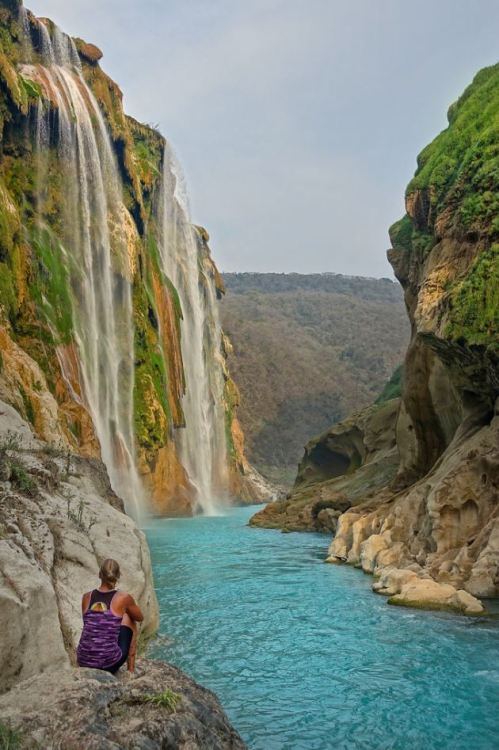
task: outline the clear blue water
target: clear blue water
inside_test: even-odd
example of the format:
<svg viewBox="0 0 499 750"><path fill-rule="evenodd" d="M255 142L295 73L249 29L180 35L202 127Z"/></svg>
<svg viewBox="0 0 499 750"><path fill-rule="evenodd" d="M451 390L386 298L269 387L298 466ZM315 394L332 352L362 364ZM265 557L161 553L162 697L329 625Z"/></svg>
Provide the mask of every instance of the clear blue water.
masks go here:
<svg viewBox="0 0 499 750"><path fill-rule="evenodd" d="M224 517L156 521L146 532L150 543L161 614L160 638L153 644L151 656L170 661L216 692L235 727L253 750L490 750L499 747L499 624L491 618L471 619L392 607L371 592L371 578L350 567L323 564L329 538L314 534L289 534L251 528L245 524L255 508L237 509Z"/></svg>

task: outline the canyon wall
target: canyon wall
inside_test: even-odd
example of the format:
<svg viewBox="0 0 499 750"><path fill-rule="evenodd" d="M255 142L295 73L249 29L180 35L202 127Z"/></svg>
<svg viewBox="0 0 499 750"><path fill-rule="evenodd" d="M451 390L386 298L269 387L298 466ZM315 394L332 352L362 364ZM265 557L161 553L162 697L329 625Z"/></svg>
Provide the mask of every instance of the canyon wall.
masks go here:
<svg viewBox="0 0 499 750"><path fill-rule="evenodd" d="M377 576L374 590L390 596L393 604L446 607L471 613L482 611L478 599L499 596L499 224L497 219L499 203L499 65L482 70L448 113L449 126L419 155L417 171L406 192L406 215L389 230L392 246L387 255L403 288L411 329L411 339L405 360L401 400L378 404L308 444L293 491L286 500L255 515L253 524L281 527L336 530L328 561L352 563Z"/></svg>
<svg viewBox="0 0 499 750"><path fill-rule="evenodd" d="M215 497L250 498L258 495L244 453L244 440L237 418L238 395L225 361L226 347L215 301L223 294L223 283L211 257L206 230L191 224L179 187L180 177L168 144L157 131L130 118L123 111L121 90L100 68L101 51L92 44L65 36L50 20L36 18L17 1L3 0L0 4L0 376L0 396L29 420L38 436L53 445L86 457L103 457L114 489L124 499L127 510L138 518L145 508L159 514L193 514ZM177 269L184 268L184 278L171 278Z"/></svg>

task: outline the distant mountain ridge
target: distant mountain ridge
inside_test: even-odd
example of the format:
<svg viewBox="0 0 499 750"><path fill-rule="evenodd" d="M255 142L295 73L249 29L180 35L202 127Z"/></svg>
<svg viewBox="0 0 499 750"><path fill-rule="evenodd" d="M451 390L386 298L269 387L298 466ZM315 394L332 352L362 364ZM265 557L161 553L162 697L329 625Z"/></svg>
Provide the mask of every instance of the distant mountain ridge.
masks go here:
<svg viewBox="0 0 499 750"><path fill-rule="evenodd" d="M388 278L376 278L338 274L331 272L304 274L294 272L288 273L264 272L222 272L223 277L231 293L244 294L251 290L270 292L286 292L300 289L305 290L334 292L338 294L349 294L354 293L365 299L380 299L387 301L399 302L402 298L402 292L399 284L395 281Z"/></svg>
<svg viewBox="0 0 499 750"><path fill-rule="evenodd" d="M222 322L232 341L235 355L229 358L241 395L240 417L245 434L249 457L260 471L275 481L287 483L292 481L307 438L327 428L330 423L341 419L353 409L366 405L378 397L395 369L402 361L409 334L401 287L392 280L345 276L331 273L318 274L240 272L223 274L227 292L221 307Z"/></svg>

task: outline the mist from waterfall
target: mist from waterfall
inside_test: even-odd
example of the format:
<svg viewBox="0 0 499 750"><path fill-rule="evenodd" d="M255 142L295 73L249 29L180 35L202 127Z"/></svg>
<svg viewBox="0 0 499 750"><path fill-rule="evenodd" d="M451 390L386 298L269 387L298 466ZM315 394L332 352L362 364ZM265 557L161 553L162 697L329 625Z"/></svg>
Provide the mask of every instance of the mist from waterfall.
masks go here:
<svg viewBox="0 0 499 750"><path fill-rule="evenodd" d="M160 236L160 255L164 273L173 283L179 294L182 312L181 329L181 346L186 382L186 388L182 403L186 427L177 430L176 437L180 459L195 489L198 510L207 515L219 514L226 502L228 481L227 474L227 446L225 428L223 359L221 351L222 335L210 258L204 257L196 228L191 224L184 178L170 145L165 143L162 183L158 209Z"/></svg>
<svg viewBox="0 0 499 750"><path fill-rule="evenodd" d="M37 230L41 236L49 231L43 213L52 146L56 144L57 159L63 173L62 242L60 249L70 282L73 332L77 353L79 382L82 398L72 389L72 374L63 345L57 347L61 369L74 398L81 401L90 413L113 489L124 501L128 512L139 521L144 509L143 490L136 468L133 414L134 353L131 282L127 275L127 249L123 223L122 185L106 124L99 106L83 78L80 60L73 41L54 26L47 27L44 21L37 19L39 38L37 50L41 56L41 64L32 62L35 58L31 44L29 23L25 9L20 7L21 19L26 45L32 49L25 58L33 63L23 66L23 74L39 83L46 97L54 103L57 114L40 98L36 108L35 125L38 196L37 201Z"/></svg>

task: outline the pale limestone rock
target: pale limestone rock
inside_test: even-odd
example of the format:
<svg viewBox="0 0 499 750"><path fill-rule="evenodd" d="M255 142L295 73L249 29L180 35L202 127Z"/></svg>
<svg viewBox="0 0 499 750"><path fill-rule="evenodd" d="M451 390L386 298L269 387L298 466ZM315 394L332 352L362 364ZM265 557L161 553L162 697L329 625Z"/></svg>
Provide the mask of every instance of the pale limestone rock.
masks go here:
<svg viewBox="0 0 499 750"><path fill-rule="evenodd" d="M330 545L328 552L327 562L335 561L338 559L342 559L346 560L348 552L352 544L353 536L353 524L359 517L358 513L348 511L339 517L336 535Z"/></svg>
<svg viewBox="0 0 499 750"><path fill-rule="evenodd" d="M59 445L64 448L69 448L68 440L60 422L57 402L48 387L45 376L39 365L14 341L10 337L6 328L0 326L0 349L2 357L2 366L0 372L0 397L3 401L11 403L22 413L25 409L25 403L29 403L32 411L37 435L47 442Z"/></svg>
<svg viewBox="0 0 499 750"><path fill-rule="evenodd" d="M360 561L363 571L367 573L373 573L375 569L377 560L379 553L387 549L389 545L389 535L373 534L366 541L362 543L360 553Z"/></svg>
<svg viewBox="0 0 499 750"><path fill-rule="evenodd" d="M378 575L379 571L391 567L401 567L404 561L407 557L405 544L402 542L391 543L386 549L380 550L376 557L376 561L373 573Z"/></svg>
<svg viewBox="0 0 499 750"><path fill-rule="evenodd" d="M111 556L120 562L123 575L119 585L135 597L145 614L143 633L153 633L158 624L158 608L153 586L149 552L144 535L123 511L121 502L112 491L104 467L99 461L72 457L68 466L66 457L47 451L47 446L33 438L30 428L11 407L0 401L0 442L8 432L18 435L22 448L0 452L0 464L14 461L23 468L32 485L27 490L12 481L0 484L0 627L2 646L0 653L0 693L21 680L39 673L69 667L74 660L74 652L81 630L81 595L98 584L98 568L103 559Z"/></svg>
<svg viewBox="0 0 499 750"><path fill-rule="evenodd" d="M439 583L430 578L425 579L414 577L401 586L400 593L391 597L388 603L401 605L432 609L450 609L468 614L481 614L484 610L480 601L463 590L457 591L451 584Z"/></svg>
<svg viewBox="0 0 499 750"><path fill-rule="evenodd" d="M412 581L418 578L417 574L413 571L407 569L387 568L380 573L378 580L374 582L372 587L374 592L388 596L393 596L401 591L403 586Z"/></svg>
<svg viewBox="0 0 499 750"><path fill-rule="evenodd" d="M495 518L491 524L487 541L480 553L476 562L473 566L469 577L464 586L468 592L477 597L490 597L497 596L499 559L499 519Z"/></svg>

